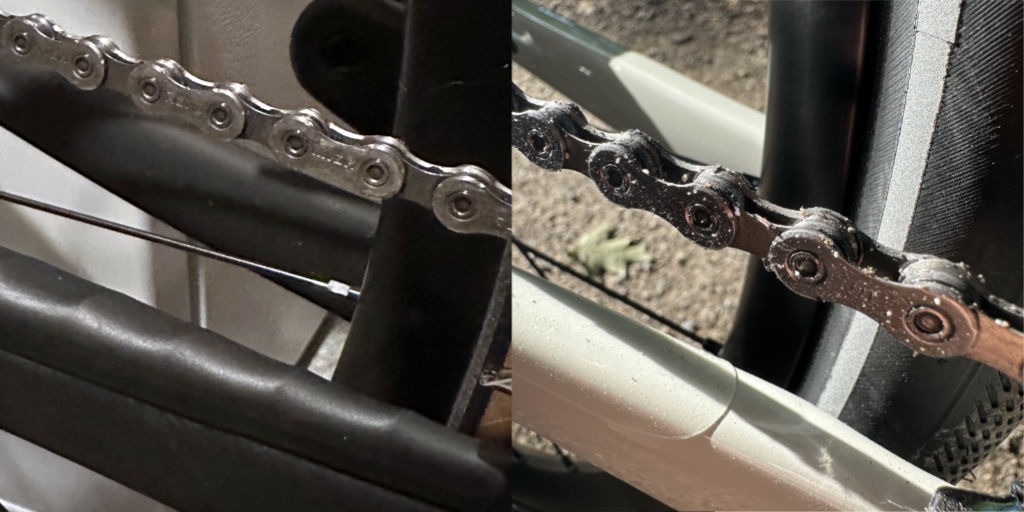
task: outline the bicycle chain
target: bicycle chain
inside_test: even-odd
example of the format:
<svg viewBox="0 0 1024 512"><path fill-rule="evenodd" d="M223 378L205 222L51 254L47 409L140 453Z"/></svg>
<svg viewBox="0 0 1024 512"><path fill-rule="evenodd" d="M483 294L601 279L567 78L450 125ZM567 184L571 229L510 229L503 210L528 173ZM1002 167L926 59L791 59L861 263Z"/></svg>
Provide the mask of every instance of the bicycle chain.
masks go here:
<svg viewBox="0 0 1024 512"><path fill-rule="evenodd" d="M316 109L282 110L257 100L242 83L211 83L195 77L172 59L142 60L124 54L113 41L103 36L79 37L67 33L44 15L13 16L0 10L0 54L14 61L55 71L81 90L111 89L129 97L141 112L182 122L217 140L250 140L266 148L282 165L358 196L377 202L399 196L428 208L450 231L507 237L510 229L511 191L483 169L470 165L450 167L431 164L414 156L401 141L391 137L359 135L329 122Z"/></svg>
<svg viewBox="0 0 1024 512"><path fill-rule="evenodd" d="M759 197L749 178L716 165L696 165L672 153L641 131L610 133L591 126L578 106L561 102L546 102L529 97L513 85L512 145L536 165L551 171L570 169L587 176L610 201L624 207L646 210L665 219L686 237L707 249L735 248L753 254L791 290L809 298L846 305L872 318L916 352L937 357L966 356L991 366L1020 382L1024 371L1024 313L1020 307L984 291L984 277L971 272L967 265L928 255L901 252L880 245L837 212L822 208L786 209Z"/></svg>

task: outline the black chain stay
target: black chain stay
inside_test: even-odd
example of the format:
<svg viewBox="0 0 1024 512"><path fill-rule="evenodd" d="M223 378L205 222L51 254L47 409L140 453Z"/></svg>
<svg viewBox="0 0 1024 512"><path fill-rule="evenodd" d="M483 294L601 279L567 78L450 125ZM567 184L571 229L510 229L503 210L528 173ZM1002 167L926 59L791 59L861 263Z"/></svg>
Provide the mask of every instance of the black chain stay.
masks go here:
<svg viewBox="0 0 1024 512"><path fill-rule="evenodd" d="M587 176L610 201L623 207L645 210L664 218L686 237L707 249L736 248L757 256L791 290L809 298L846 305L874 319L896 337L917 352L936 357L965 356L989 364L1020 382L1024 358L1024 310L985 291L982 276L973 274L967 266L930 255L906 253L880 245L837 212L822 208L805 208L798 211L781 207L757 196L756 179L713 165L699 165L672 153L641 131L610 133L591 126L578 106L562 102L545 102L530 97L513 85L512 145L536 165L551 171L570 169Z"/></svg>

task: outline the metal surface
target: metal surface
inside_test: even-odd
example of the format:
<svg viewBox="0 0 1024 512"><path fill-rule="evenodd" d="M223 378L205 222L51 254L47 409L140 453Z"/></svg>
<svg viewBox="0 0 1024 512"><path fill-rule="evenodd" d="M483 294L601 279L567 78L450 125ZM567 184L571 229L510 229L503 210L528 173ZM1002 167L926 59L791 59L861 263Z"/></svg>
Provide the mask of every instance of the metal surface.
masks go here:
<svg viewBox="0 0 1024 512"><path fill-rule="evenodd" d="M38 201L0 190L0 200L23 206L105 229L122 234L188 252L248 269L265 276L283 278L322 289L332 294L357 300L359 296L359 290L345 283L333 280L323 281L300 275L254 261L192 244L161 235Z"/></svg>
<svg viewBox="0 0 1024 512"><path fill-rule="evenodd" d="M604 121L619 129L635 128L647 133L676 152L696 161L720 162L730 167L744 169L754 175L760 175L765 118L763 114L709 88L641 54L633 52L550 11L526 0L512 0L513 56L516 62L565 94Z"/></svg>
<svg viewBox="0 0 1024 512"><path fill-rule="evenodd" d="M503 368L496 370L489 370L484 372L481 376L480 385L484 387L492 388L508 395L512 395L512 378L511 369L507 368Z"/></svg>
<svg viewBox="0 0 1024 512"><path fill-rule="evenodd" d="M678 510L813 510L922 509L943 481L897 457L809 403L695 347L669 337L529 274L513 271L513 342L510 363L515 376L513 412L518 421Z"/></svg>
<svg viewBox="0 0 1024 512"><path fill-rule="evenodd" d="M1019 381L1024 377L1024 314L1020 307L985 292L982 278L971 273L964 265L930 256L900 252L878 244L841 215L825 208L790 210L761 198L749 178L716 166L697 166L670 152L641 132L608 133L593 127L574 104L540 102L515 89L513 103L513 145L536 164L549 170L570 169L589 177L609 200L623 207L642 209L664 218L689 239L708 249L737 248L763 259L765 266L789 289L805 297L846 305L868 316L914 350L935 357L965 356L992 366ZM939 333L926 332L939 323ZM928 308L927 319L920 317L923 308Z"/></svg>
<svg viewBox="0 0 1024 512"><path fill-rule="evenodd" d="M0 13L0 52L13 62L55 70L82 90L111 89L131 98L143 113L168 117L218 139L252 141L274 154L283 165L370 200L399 196L431 209L440 222L454 232L505 236L510 227L510 190L477 166L449 167L434 165L415 157L399 140L384 136L362 136L327 121L315 109L283 110L264 104L239 83L211 83L193 76L172 60L141 61L125 54L111 40L98 36L83 39L66 33L42 15L16 17Z"/></svg>

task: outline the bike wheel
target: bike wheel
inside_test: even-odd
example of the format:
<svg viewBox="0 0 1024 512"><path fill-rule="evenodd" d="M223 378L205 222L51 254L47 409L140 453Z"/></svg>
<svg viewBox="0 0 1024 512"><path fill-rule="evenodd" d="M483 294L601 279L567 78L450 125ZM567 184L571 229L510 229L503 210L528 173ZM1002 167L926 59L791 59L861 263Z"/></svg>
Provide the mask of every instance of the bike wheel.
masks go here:
<svg viewBox="0 0 1024 512"><path fill-rule="evenodd" d="M934 254L965 263L986 277L990 291L1020 305L1022 297L1021 105L1022 11L1020 2L963 2L952 12L904 1L870 8L868 26L866 85L869 91L857 107L858 127L852 135L855 158L851 164L844 212L861 228L884 244L907 251ZM789 388L902 457L951 482L958 481L1006 437L1021 420L1022 388L1018 383L981 364L963 358L941 359L918 357L870 320L842 306L818 306L809 343Z"/></svg>

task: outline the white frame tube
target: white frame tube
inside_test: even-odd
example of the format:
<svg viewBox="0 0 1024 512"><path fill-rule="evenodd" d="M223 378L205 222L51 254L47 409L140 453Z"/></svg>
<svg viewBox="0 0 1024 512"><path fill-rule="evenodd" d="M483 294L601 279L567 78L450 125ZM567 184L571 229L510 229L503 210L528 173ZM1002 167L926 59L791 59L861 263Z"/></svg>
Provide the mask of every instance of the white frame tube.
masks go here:
<svg viewBox="0 0 1024 512"><path fill-rule="evenodd" d="M511 366L513 373L513 419L667 504L681 510L808 510L923 509L943 481L893 454L797 396L738 369L711 354L649 328L522 271L514 270Z"/></svg>

